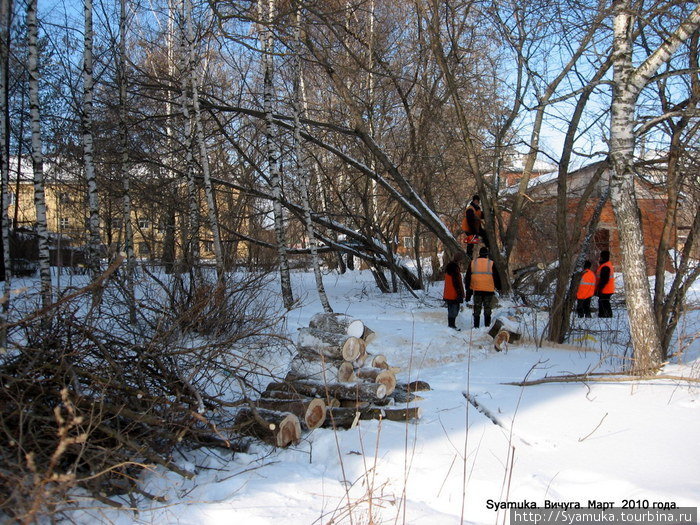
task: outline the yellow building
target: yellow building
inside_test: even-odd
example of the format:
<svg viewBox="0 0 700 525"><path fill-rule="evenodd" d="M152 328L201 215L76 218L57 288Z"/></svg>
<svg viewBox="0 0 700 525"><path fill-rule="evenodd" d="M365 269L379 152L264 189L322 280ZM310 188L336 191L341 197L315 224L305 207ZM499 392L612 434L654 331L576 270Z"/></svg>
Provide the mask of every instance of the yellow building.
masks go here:
<svg viewBox="0 0 700 525"><path fill-rule="evenodd" d="M184 184L177 182L158 192L152 189L140 193L134 190L131 218L135 256L145 259L173 259L182 255L186 237L185 217L189 215L185 200L186 189ZM89 212L85 182L78 177L63 173L58 173L47 164L45 179L45 198L47 213L47 228L51 235L51 248L84 246L89 238L88 222ZM33 229L36 224L36 208L34 202L33 173L28 159L22 162L21 178L17 181L16 160L11 167L9 218L14 229ZM105 255L124 250L124 238L123 203L120 188L102 188L100 192L100 209L101 235ZM202 260L214 258L211 230L206 226L204 200L200 198L200 216L199 249ZM220 216L230 217L237 206L239 195L235 192L217 192L217 208ZM228 241L229 246L225 251L236 254L235 259L245 259L249 251L247 243L236 240ZM237 231L248 230L248 223L239 219L236 225Z"/></svg>

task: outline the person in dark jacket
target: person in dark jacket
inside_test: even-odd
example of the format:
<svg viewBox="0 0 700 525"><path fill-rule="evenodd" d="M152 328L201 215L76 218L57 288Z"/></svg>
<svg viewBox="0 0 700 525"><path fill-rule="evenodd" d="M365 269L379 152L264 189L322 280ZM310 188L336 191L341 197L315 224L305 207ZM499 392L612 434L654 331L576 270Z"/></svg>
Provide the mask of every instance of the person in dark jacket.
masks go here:
<svg viewBox="0 0 700 525"><path fill-rule="evenodd" d="M484 326L488 327L491 323L491 316L495 295L495 291L501 291L501 281L500 276L492 261L488 256L488 247L482 247L479 252L479 257L469 264L465 277L466 300L469 301L473 293L474 298L473 317L474 321L473 328L480 328L480 316L483 307L484 315Z"/></svg>
<svg viewBox="0 0 700 525"><path fill-rule="evenodd" d="M457 253L445 268L444 289L443 298L447 306L448 314L448 326L458 331L462 331L456 325L456 319L459 313L460 307L464 300L465 296L464 289L462 285L461 271L460 264L463 258L463 253Z"/></svg>
<svg viewBox="0 0 700 525"><path fill-rule="evenodd" d="M584 263L581 278L577 292L577 304L576 311L579 318L585 317L587 318L591 318L591 299L595 293L596 283L596 274L590 269L592 265L590 261L586 260Z"/></svg>
<svg viewBox="0 0 700 525"><path fill-rule="evenodd" d="M610 260L610 253L607 249L600 252L599 265L596 274L597 275L595 294L598 298L598 316L601 318L609 318L613 317L611 305L611 297L615 290L614 268Z"/></svg>
<svg viewBox="0 0 700 525"><path fill-rule="evenodd" d="M483 243L487 245L486 235L483 226L483 212L480 203L480 198L478 194L475 194L465 210L465 218L462 224L462 229L467 236L478 236ZM474 243L467 243L466 253L471 261L473 257Z"/></svg>

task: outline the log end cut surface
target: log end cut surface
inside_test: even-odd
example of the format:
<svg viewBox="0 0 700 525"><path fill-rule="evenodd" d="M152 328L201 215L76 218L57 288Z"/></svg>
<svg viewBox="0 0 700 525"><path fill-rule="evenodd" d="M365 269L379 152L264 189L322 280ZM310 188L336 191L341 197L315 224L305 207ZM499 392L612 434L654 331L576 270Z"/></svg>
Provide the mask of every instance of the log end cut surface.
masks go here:
<svg viewBox="0 0 700 525"><path fill-rule="evenodd" d="M327 411L325 402L321 399L315 398L308 404L304 418L307 428L311 430L319 427L325 423Z"/></svg>

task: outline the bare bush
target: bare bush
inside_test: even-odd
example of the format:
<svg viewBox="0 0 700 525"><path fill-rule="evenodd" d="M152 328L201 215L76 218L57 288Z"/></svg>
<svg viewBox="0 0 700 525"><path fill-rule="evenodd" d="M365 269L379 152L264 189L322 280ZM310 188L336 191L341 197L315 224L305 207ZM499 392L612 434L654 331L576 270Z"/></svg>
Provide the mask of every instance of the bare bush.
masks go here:
<svg viewBox="0 0 700 525"><path fill-rule="evenodd" d="M158 466L188 477L193 475L171 460L175 447L216 446L234 451L247 449L247 439L239 435L233 419L239 406L248 403L248 394L261 374L271 376L259 362L260 353L255 349L281 350L285 341L275 335L277 322L264 292L265 276L242 274L222 281L209 281L204 277L184 283L181 276L144 280L138 300L139 318L129 325L120 289L112 282L104 291L98 315L86 293L75 293L54 308L9 325L8 351L0 358L0 405L0 440L10 445L0 448L0 511L21 522L31 522L39 516L57 513L69 506L67 493L79 487L109 505L120 506L114 494L141 493L135 481L143 467Z"/></svg>

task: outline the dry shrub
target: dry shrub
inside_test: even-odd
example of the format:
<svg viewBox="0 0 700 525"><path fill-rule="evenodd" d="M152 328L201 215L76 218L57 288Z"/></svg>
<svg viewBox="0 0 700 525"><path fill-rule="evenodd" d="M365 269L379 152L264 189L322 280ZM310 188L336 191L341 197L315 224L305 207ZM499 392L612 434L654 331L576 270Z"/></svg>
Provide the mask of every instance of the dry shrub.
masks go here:
<svg viewBox="0 0 700 525"><path fill-rule="evenodd" d="M135 482L143 468L157 465L185 476L192 476L170 460L176 447L215 446L235 451L247 448L234 425L235 410L247 400L253 379L261 374L255 349L280 347L282 340L274 336L276 323L263 290L264 278L249 275L219 282L193 281L185 287L170 277L168 282L146 279L140 288L137 323L128 323L122 291L113 282L103 291L101 305L95 307L88 294L80 294L33 319L31 315L9 327L7 352L0 356L0 406L0 443L9 444L0 448L0 513L26 523L74 506L68 496L81 488L103 502L117 506L121 504L114 495L129 492L143 495Z"/></svg>

